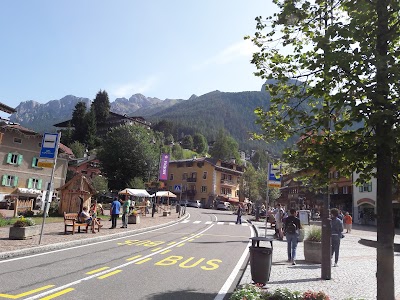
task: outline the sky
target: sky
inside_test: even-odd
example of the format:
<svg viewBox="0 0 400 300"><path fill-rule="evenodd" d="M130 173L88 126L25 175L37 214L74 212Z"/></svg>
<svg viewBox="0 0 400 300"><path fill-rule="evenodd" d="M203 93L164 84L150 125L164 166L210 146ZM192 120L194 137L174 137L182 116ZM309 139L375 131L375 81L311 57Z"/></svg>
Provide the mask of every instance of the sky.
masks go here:
<svg viewBox="0 0 400 300"><path fill-rule="evenodd" d="M94 99L99 89L107 91L111 102L120 97L129 97L137 93L161 99L187 99L194 94L199 96L215 90L226 92L259 91L263 81L252 74L257 70L250 62L252 54L258 49L243 37L254 34L256 25L255 17L271 15L275 9L272 0L115 0L36 0L32 1L12 0L1 0L0 5L0 35L1 39L0 74L0 102L15 108L21 101L34 100L42 104L69 95Z"/></svg>

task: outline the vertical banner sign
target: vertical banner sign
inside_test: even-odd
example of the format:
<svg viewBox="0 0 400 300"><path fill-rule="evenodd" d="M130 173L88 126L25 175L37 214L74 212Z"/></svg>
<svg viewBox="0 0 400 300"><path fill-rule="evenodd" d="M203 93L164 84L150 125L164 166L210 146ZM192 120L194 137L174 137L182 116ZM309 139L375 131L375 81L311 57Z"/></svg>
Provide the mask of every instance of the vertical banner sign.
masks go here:
<svg viewBox="0 0 400 300"><path fill-rule="evenodd" d="M170 159L169 154L162 153L160 159L159 179L160 180L168 180L168 175L169 157Z"/></svg>
<svg viewBox="0 0 400 300"><path fill-rule="evenodd" d="M268 187L276 188L280 188L281 186L281 167L282 166L278 165L269 164L268 184Z"/></svg>

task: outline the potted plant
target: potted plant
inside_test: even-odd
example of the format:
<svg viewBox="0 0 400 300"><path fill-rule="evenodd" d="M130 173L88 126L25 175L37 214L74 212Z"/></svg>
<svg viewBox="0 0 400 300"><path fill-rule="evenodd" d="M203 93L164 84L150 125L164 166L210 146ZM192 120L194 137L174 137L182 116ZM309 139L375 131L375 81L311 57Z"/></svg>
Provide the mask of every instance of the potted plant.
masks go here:
<svg viewBox="0 0 400 300"><path fill-rule="evenodd" d="M318 226L312 225L314 226L310 226L306 233L306 235L304 241L304 256L306 261L316 263L321 263L322 257L321 249L322 229L320 226Z"/></svg>
<svg viewBox="0 0 400 300"><path fill-rule="evenodd" d="M140 222L140 215L138 211L137 210L133 210L131 214L128 217L128 224L139 224Z"/></svg>
<svg viewBox="0 0 400 300"><path fill-rule="evenodd" d="M34 236L39 234L40 232L40 227L35 225L35 221L30 218L21 217L21 218L14 223L12 227L10 227L9 235L9 239L30 239Z"/></svg>

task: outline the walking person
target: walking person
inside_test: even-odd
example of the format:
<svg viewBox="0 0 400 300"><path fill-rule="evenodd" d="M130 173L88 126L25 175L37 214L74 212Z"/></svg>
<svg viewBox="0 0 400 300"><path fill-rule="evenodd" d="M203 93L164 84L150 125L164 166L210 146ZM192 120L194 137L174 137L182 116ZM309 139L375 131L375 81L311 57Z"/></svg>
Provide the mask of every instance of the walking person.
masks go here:
<svg viewBox="0 0 400 300"><path fill-rule="evenodd" d="M176 201L176 211L178 214L178 220L181 216L181 206L178 201L177 203Z"/></svg>
<svg viewBox="0 0 400 300"><path fill-rule="evenodd" d="M131 202L131 201L128 197L123 203L122 208L122 224L121 228L127 228L128 224L128 218L130 210Z"/></svg>
<svg viewBox="0 0 400 300"><path fill-rule="evenodd" d="M274 212L275 213L274 218L275 216L275 228L276 236L279 240L283 240L283 230L282 232L283 224L283 219L284 211L281 207L281 204L278 204L277 207Z"/></svg>
<svg viewBox="0 0 400 300"><path fill-rule="evenodd" d="M358 220L359 225L363 224L364 215L363 210L360 210L359 215L359 222Z"/></svg>
<svg viewBox="0 0 400 300"><path fill-rule="evenodd" d="M156 210L156 201L155 198L152 202L152 216L153 218Z"/></svg>
<svg viewBox="0 0 400 300"><path fill-rule="evenodd" d="M301 228L301 224L300 219L296 217L296 213L297 213L295 209L290 209L289 213L290 213L288 217L285 220L285 231L287 243L287 247L288 261L292 263L292 265L296 265L296 251L298 242L299 234Z"/></svg>
<svg viewBox="0 0 400 300"><path fill-rule="evenodd" d="M343 224L341 220L338 218L338 214L339 214L337 209L332 209L331 212L332 219L331 220L331 234L332 248L331 255L335 254L334 267L338 267L339 251L340 245L340 241L342 237L343 228Z"/></svg>
<svg viewBox="0 0 400 300"><path fill-rule="evenodd" d="M241 220L242 212L243 214L243 209L241 205L242 204L238 204L237 213L237 217L236 224L242 224Z"/></svg>
<svg viewBox="0 0 400 300"><path fill-rule="evenodd" d="M111 225L110 229L115 229L117 225L117 220L119 216L121 205L121 204L119 201L118 197L115 197L111 205L110 211L111 217L112 227Z"/></svg>
<svg viewBox="0 0 400 300"><path fill-rule="evenodd" d="M346 233L351 233L352 227L352 218L349 214L349 212L346 212L344 218L343 217L344 224L346 231Z"/></svg>

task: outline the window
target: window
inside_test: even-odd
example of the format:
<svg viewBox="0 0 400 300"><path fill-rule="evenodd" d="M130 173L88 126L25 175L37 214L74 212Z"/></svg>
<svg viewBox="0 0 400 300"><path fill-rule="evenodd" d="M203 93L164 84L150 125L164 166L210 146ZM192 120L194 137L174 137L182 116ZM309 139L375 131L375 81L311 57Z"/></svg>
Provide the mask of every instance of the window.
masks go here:
<svg viewBox="0 0 400 300"><path fill-rule="evenodd" d="M201 193L206 193L207 191L207 186L201 186Z"/></svg>
<svg viewBox="0 0 400 300"><path fill-rule="evenodd" d="M8 175L4 174L2 178L2 185L5 186L10 186L14 187L18 185L18 176Z"/></svg>
<svg viewBox="0 0 400 300"><path fill-rule="evenodd" d="M23 155L18 154L14 153L8 153L7 158L7 163L10 164L21 165L23 159Z"/></svg>
<svg viewBox="0 0 400 300"><path fill-rule="evenodd" d="M207 172L203 172L203 179L207 179Z"/></svg>
<svg viewBox="0 0 400 300"><path fill-rule="evenodd" d="M334 195L335 194L338 194L339 192L339 190L337 186L335 186L333 190Z"/></svg>
<svg viewBox="0 0 400 300"><path fill-rule="evenodd" d="M174 180L174 174L170 174L170 179L168 180Z"/></svg>
<svg viewBox="0 0 400 300"><path fill-rule="evenodd" d="M38 164L39 158L35 157L33 157L31 166L34 168L38 168Z"/></svg>
<svg viewBox="0 0 400 300"><path fill-rule="evenodd" d="M343 186L342 191L343 194L348 194L348 186Z"/></svg>
<svg viewBox="0 0 400 300"><path fill-rule="evenodd" d="M192 174L191 172L191 178L197 178L197 172L193 172Z"/></svg>
<svg viewBox="0 0 400 300"><path fill-rule="evenodd" d="M226 188L221 188L221 194L230 195L232 193L231 190L232 189Z"/></svg>
<svg viewBox="0 0 400 300"><path fill-rule="evenodd" d="M372 183L370 182L366 183L365 183L359 187L359 192L371 192L372 190Z"/></svg>
<svg viewBox="0 0 400 300"><path fill-rule="evenodd" d="M187 173L183 173L182 175L182 179L185 180L188 178L188 174Z"/></svg>
<svg viewBox="0 0 400 300"><path fill-rule="evenodd" d="M14 143L21 144L22 144L22 139L20 138L14 137Z"/></svg>
<svg viewBox="0 0 400 300"><path fill-rule="evenodd" d="M28 181L28 188L36 189L41 190L42 184L42 179L34 178L29 178Z"/></svg>

